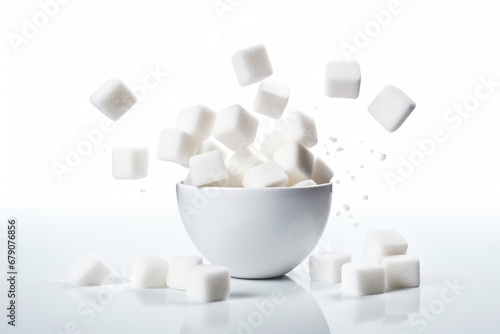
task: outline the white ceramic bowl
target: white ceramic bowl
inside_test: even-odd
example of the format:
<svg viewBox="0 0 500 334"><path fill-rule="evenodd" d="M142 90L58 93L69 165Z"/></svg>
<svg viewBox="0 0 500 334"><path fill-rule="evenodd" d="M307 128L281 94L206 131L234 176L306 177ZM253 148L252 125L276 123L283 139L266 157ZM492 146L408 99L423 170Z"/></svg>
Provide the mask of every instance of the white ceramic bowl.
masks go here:
<svg viewBox="0 0 500 334"><path fill-rule="evenodd" d="M212 263L229 267L232 277L259 279L276 277L286 274L303 261L311 252L317 244L323 233L330 213L332 196L332 183L309 187L257 188L238 188L198 187L177 183L177 199L181 217L188 234L194 244L205 258Z"/></svg>

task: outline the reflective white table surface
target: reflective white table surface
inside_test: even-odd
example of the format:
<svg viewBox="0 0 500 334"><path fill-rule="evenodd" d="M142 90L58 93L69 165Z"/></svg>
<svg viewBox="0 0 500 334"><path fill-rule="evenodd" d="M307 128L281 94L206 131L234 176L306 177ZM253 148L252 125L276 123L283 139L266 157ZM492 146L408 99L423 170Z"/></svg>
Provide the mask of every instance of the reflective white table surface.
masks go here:
<svg viewBox="0 0 500 334"><path fill-rule="evenodd" d="M198 254L185 233L178 216L161 211L135 210L120 211L112 210L2 210L0 217L4 223L8 217L17 217L19 224L18 244L17 327L8 326L5 316L0 325L4 333L312 333L498 333L500 329L497 304L500 297L498 258L500 251L500 212L492 210L463 210L459 212L443 210L380 212L364 212L358 216L358 227L333 217L317 249L340 249L352 253L354 261L364 261L363 242L367 229L387 227L398 229L409 242L408 252L419 255L421 263L421 287L412 289L393 291L379 295L363 297L343 297L341 284L326 284L308 280L307 261L286 276L269 280L231 279L231 293L227 301L202 304L187 299L185 292L168 289L136 289L130 285L128 277L135 256L144 253L158 254L168 260L176 255ZM77 287L68 280L66 274L73 263L89 249L96 251L115 272L104 285L95 287ZM1 290L3 305L8 302L6 280L2 280ZM1 255L6 258L6 234L1 234ZM2 267L6 268L6 262L2 259Z"/></svg>

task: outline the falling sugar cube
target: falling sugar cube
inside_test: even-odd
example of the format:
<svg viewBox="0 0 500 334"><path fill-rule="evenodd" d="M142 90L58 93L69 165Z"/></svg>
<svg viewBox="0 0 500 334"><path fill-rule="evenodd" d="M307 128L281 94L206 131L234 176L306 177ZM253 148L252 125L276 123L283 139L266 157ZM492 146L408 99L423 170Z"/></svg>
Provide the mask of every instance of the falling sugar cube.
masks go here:
<svg viewBox="0 0 500 334"><path fill-rule="evenodd" d="M272 75L273 71L268 55L267 51L264 45L257 45L238 50L232 57L232 63L238 82L242 86L246 86L262 80Z"/></svg>
<svg viewBox="0 0 500 334"><path fill-rule="evenodd" d="M112 152L112 173L114 178L122 180L131 180L140 179L146 177L148 173L149 153L147 148L115 148Z"/></svg>
<svg viewBox="0 0 500 334"><path fill-rule="evenodd" d="M254 111L272 118L279 119L283 113L288 102L290 94L290 89L288 85L269 79L265 79L260 84L259 89L255 98L253 106Z"/></svg>
<svg viewBox="0 0 500 334"><path fill-rule="evenodd" d="M384 88L373 101L368 108L369 113L389 132L394 132L403 124L415 108L416 105L414 101L398 88L390 85Z"/></svg>
<svg viewBox="0 0 500 334"><path fill-rule="evenodd" d="M91 95L90 102L105 115L112 120L115 121L119 120L126 112L136 104L137 100L136 96L132 92L123 82L115 78L114 78L107 81Z"/></svg>
<svg viewBox="0 0 500 334"><path fill-rule="evenodd" d="M326 64L325 73L325 93L327 97L336 98L347 98L354 99L358 98L359 94L361 79L361 71L358 63L354 61L338 60L331 60Z"/></svg>

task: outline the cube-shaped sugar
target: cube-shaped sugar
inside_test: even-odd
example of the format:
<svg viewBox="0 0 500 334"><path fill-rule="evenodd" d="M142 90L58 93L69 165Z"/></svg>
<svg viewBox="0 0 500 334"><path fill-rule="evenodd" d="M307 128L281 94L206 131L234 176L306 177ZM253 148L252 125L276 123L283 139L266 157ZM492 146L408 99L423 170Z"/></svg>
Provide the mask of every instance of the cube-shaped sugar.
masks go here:
<svg viewBox="0 0 500 334"><path fill-rule="evenodd" d="M235 73L240 86L246 86L262 80L272 75L273 71L268 55L267 51L264 45L255 45L237 51L232 57L232 62Z"/></svg>
<svg viewBox="0 0 500 334"><path fill-rule="evenodd" d="M300 182L311 178L314 161L314 157L312 153L301 145L297 143L291 143L283 146L276 150L273 157L273 161L277 163L286 172L289 177L289 181L287 185L290 186Z"/></svg>
<svg viewBox="0 0 500 334"><path fill-rule="evenodd" d="M365 243L365 253L369 260L380 264L382 259L385 256L405 254L408 246L407 242L397 231L389 229L380 229L378 230L372 230L368 231Z"/></svg>
<svg viewBox="0 0 500 334"><path fill-rule="evenodd" d="M136 258L131 274L131 283L135 286L141 288L162 288L166 287L166 280L168 269L168 263L164 260L159 257L152 255L141 255Z"/></svg>
<svg viewBox="0 0 500 334"><path fill-rule="evenodd" d="M127 179L131 180L144 178L148 175L149 153L147 148L115 148L112 152L112 173L114 178L122 180Z"/></svg>
<svg viewBox="0 0 500 334"><path fill-rule="evenodd" d="M300 111L285 112L278 122L275 130L267 137L263 140L260 150L268 159L272 159L275 151L280 147L288 143L297 142L306 148L310 148L317 144L318 141L316 127L315 123L312 117Z"/></svg>
<svg viewBox="0 0 500 334"><path fill-rule="evenodd" d="M225 300L229 296L230 290L230 272L228 268L215 265L197 265L189 268L187 275L186 293L188 298L204 303Z"/></svg>
<svg viewBox="0 0 500 334"><path fill-rule="evenodd" d="M242 183L245 188L252 188L275 187L281 187L285 186L288 182L289 178L288 176L279 165L272 161L270 161L259 165L248 170L244 176Z"/></svg>
<svg viewBox="0 0 500 334"><path fill-rule="evenodd" d="M228 179L229 176L227 172L221 152L217 151L212 151L191 157L189 161L191 183L195 186L202 186Z"/></svg>
<svg viewBox="0 0 500 334"><path fill-rule="evenodd" d="M236 152L229 157L226 162L226 167L230 177L227 181L225 186L234 187L242 187L243 178L246 173L249 169L268 161L254 146L248 146L243 149Z"/></svg>
<svg viewBox="0 0 500 334"><path fill-rule="evenodd" d="M108 267L97 254L90 250L84 257L79 260L69 272L69 276L72 281L77 284L83 286L87 286L100 285L110 276L111 272Z"/></svg>
<svg viewBox="0 0 500 334"><path fill-rule="evenodd" d="M202 264L202 259L198 256L179 256L174 258L170 261L166 281L167 286L170 288L180 290L186 290L187 274L188 269L193 266Z"/></svg>
<svg viewBox="0 0 500 334"><path fill-rule="evenodd" d="M197 154L208 153L206 152L216 151L220 151L224 160L226 160L228 152L227 148L220 144L217 140L211 138L206 140L205 140L199 144L198 151L197 149Z"/></svg>
<svg viewBox="0 0 500 334"><path fill-rule="evenodd" d="M314 162L313 169L311 177L317 184L322 184L329 183L331 180L334 174L333 172L327 164L319 157L315 157Z"/></svg>
<svg viewBox="0 0 500 334"><path fill-rule="evenodd" d="M136 96L133 93L123 82L116 78L112 78L107 81L91 95L90 102L105 115L112 120L115 121L119 119L131 108L136 104L137 100Z"/></svg>
<svg viewBox="0 0 500 334"><path fill-rule="evenodd" d="M157 151L157 158L161 160L177 163L184 167L189 167L189 159L197 153L199 143L196 137L188 134L182 130L167 128L162 131Z"/></svg>
<svg viewBox="0 0 500 334"><path fill-rule="evenodd" d="M240 150L254 142L259 122L257 118L251 114L249 112L239 105L235 104L219 112L216 119L213 131L213 136L228 148L234 151Z"/></svg>
<svg viewBox="0 0 500 334"><path fill-rule="evenodd" d="M308 180L301 181L293 185L292 187L305 187L314 186L318 184L314 181L315 180L310 179L306 179Z"/></svg>
<svg viewBox="0 0 500 334"><path fill-rule="evenodd" d="M342 288L344 292L349 295L361 296L377 294L385 292L385 275L383 267L377 264L366 262L362 262L358 263L354 262L344 264L341 270Z"/></svg>
<svg viewBox="0 0 500 334"><path fill-rule="evenodd" d="M290 94L290 89L288 85L271 79L266 79L261 82L257 94L254 100L253 108L255 112L265 115L272 118L279 119L283 113L288 102Z"/></svg>
<svg viewBox="0 0 500 334"><path fill-rule="evenodd" d="M326 283L337 283L341 282L341 269L344 264L351 262L351 255L343 252L333 251L327 251L316 254L309 256L309 268L310 276L312 280L318 281Z"/></svg>
<svg viewBox="0 0 500 334"><path fill-rule="evenodd" d="M405 121L416 107L416 103L397 87L390 85L388 85L381 91L368 107L368 111L387 131L392 132L396 131Z"/></svg>
<svg viewBox="0 0 500 334"><path fill-rule="evenodd" d="M216 113L207 107L203 105L196 105L191 107L181 110L179 114L177 119L176 128L196 137L201 141L202 141L210 137L216 117Z"/></svg>
<svg viewBox="0 0 500 334"><path fill-rule="evenodd" d="M405 254L403 255L386 256L382 258L381 263L384 268L386 276L386 284L387 290L405 288L409 288L418 287L420 284L420 271L419 258L414 255Z"/></svg>
<svg viewBox="0 0 500 334"><path fill-rule="evenodd" d="M358 62L342 60L331 60L326 64L325 73L325 93L327 97L338 98L347 98L354 99L358 98L359 94L361 79L361 71Z"/></svg>

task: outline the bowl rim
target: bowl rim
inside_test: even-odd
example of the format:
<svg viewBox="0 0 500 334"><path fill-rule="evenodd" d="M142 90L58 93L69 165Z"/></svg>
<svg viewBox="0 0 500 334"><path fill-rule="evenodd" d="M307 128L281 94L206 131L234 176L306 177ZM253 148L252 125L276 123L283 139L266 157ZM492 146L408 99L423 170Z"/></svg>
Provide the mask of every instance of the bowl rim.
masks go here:
<svg viewBox="0 0 500 334"><path fill-rule="evenodd" d="M309 186L295 187L267 187L255 188L233 187L209 187L189 185L184 184L184 180L176 182L176 186L180 186L189 188L206 189L214 188L215 189L224 189L224 191L240 191L245 190L245 192L254 191L292 191L299 189L308 189L321 188L332 187L332 182L331 182Z"/></svg>

